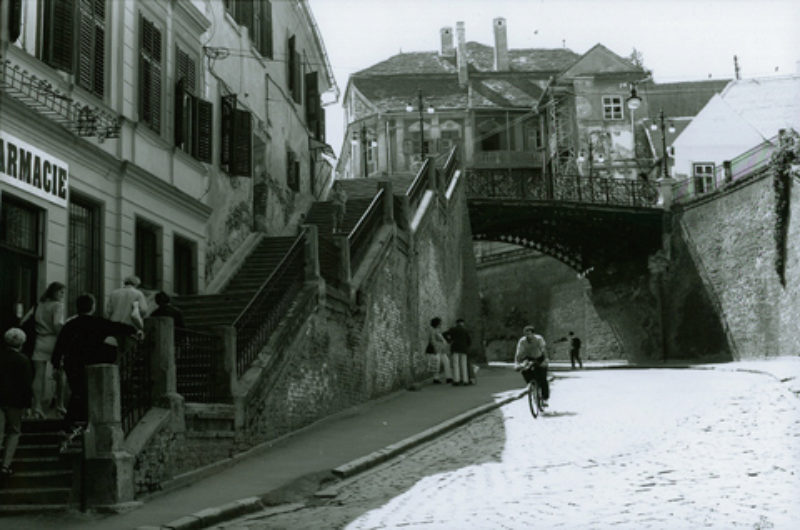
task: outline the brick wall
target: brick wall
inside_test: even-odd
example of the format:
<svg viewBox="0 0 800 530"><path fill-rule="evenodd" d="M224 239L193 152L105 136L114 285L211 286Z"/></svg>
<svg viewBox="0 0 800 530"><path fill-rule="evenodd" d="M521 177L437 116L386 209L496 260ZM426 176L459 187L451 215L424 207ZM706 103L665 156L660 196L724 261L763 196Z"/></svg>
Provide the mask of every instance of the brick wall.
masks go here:
<svg viewBox="0 0 800 530"><path fill-rule="evenodd" d="M425 371L424 339L429 319L438 315L449 325L459 316L477 321L477 280L475 276L468 216L463 193L459 190L450 202L434 200L416 234L410 236L393 226L387 226L364 260L367 271L359 271L357 303L351 303L343 293L329 292L322 303L311 313L283 347L286 361L270 369L275 373L262 375L263 381L253 385L245 406L244 442L249 445L275 438L354 405L402 388L429 375Z"/></svg>
<svg viewBox="0 0 800 530"><path fill-rule="evenodd" d="M791 204L786 275L787 285L782 288L774 268L775 246L773 237L774 217L774 200L771 175L767 174L742 183L715 196L687 205L676 215L677 233L682 233L709 296L716 303L735 358L749 358L800 354L800 289L797 282L800 277L800 188L798 179L794 179Z"/></svg>

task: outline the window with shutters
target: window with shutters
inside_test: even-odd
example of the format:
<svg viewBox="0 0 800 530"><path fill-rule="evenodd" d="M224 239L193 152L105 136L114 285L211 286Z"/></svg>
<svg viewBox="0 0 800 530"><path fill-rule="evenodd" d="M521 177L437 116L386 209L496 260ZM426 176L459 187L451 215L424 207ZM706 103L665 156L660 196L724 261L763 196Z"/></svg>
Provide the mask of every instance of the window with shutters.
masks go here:
<svg viewBox="0 0 800 530"><path fill-rule="evenodd" d="M221 143L220 164L222 169L232 176L252 177L252 116L249 111L237 109L237 98L234 94L222 97L221 112Z"/></svg>
<svg viewBox="0 0 800 530"><path fill-rule="evenodd" d="M693 163L693 177L695 181L695 192L699 194L706 193L714 190L714 183L715 165L711 162L702 162L700 163Z"/></svg>
<svg viewBox="0 0 800 530"><path fill-rule="evenodd" d="M301 57L296 48L296 40L295 36L289 36L287 44L287 75L288 87L294 101L299 104L302 104L303 93L302 92L302 72Z"/></svg>
<svg viewBox="0 0 800 530"><path fill-rule="evenodd" d="M9 42L15 42L20 37L21 31L22 0L11 0L10 10L8 20L8 24L7 31L8 29Z"/></svg>
<svg viewBox="0 0 800 530"><path fill-rule="evenodd" d="M324 123L324 118L322 114L321 100L318 85L318 72L310 72L305 75L306 100L306 121L307 127L311 136L320 141L324 141L324 133L323 129Z"/></svg>
<svg viewBox="0 0 800 530"><path fill-rule="evenodd" d="M42 12L40 38L40 58L49 65L57 69L73 74L77 85L100 98L104 97L105 77L105 46L106 0L44 0L42 4Z"/></svg>
<svg viewBox="0 0 800 530"><path fill-rule="evenodd" d="M139 119L159 134L161 133L161 104L162 54L161 31L151 22L144 17L140 15L139 79Z"/></svg>
<svg viewBox="0 0 800 530"><path fill-rule="evenodd" d="M268 0L224 0L225 9L239 25L247 27L250 40L262 56L273 59L272 32L272 2Z"/></svg>
<svg viewBox="0 0 800 530"><path fill-rule="evenodd" d="M196 63L193 58L178 47L176 51L176 77L175 94L174 125L175 145L201 162L212 163L213 117L213 104L196 96L197 75L196 68Z"/></svg>
<svg viewBox="0 0 800 530"><path fill-rule="evenodd" d="M293 151L287 150L286 158L287 182L287 186L294 191L300 191L300 168L299 159Z"/></svg>

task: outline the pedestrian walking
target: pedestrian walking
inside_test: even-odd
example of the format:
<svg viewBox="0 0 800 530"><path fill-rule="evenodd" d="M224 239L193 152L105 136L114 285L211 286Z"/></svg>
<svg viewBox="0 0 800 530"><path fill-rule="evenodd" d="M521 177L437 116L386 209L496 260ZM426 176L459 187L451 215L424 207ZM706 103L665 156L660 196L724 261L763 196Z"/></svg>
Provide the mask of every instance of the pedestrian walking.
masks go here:
<svg viewBox="0 0 800 530"><path fill-rule="evenodd" d="M427 351L434 350L429 354L435 356L436 368L433 383L438 384L442 383L442 378L444 378L446 383L450 383L453 381L452 377L450 360L447 353L447 342L441 332L441 318L435 317L431 319L428 331L428 344Z"/></svg>
<svg viewBox="0 0 800 530"><path fill-rule="evenodd" d="M94 315L95 307L95 297L90 294L81 294L76 301L78 314L66 322L59 335L54 348L53 359L54 365L65 372L71 390L71 394L64 419L64 432L69 433L80 424L85 424L88 416L87 405L87 385L86 366L108 361L104 352L104 340L110 336L143 336L143 332L132 325L113 321Z"/></svg>
<svg viewBox="0 0 800 530"><path fill-rule="evenodd" d="M469 332L467 331L464 319L459 318L454 326L447 330L444 335L450 344L452 363L453 386L463 386L471 383L468 368L468 353L471 342L471 338Z"/></svg>
<svg viewBox="0 0 800 530"><path fill-rule="evenodd" d="M347 194L340 181L335 181L332 187L331 196L332 212L333 218L332 233L337 233L343 230L344 222L344 218L346 210Z"/></svg>
<svg viewBox="0 0 800 530"><path fill-rule="evenodd" d="M2 349L0 351L0 446L3 446L3 456L0 468L0 478L12 475L13 471L11 467L21 431L21 424L23 411L31 406L33 395L33 372L30 359L20 351L26 339L25 333L20 328L10 328L4 333Z"/></svg>
<svg viewBox="0 0 800 530"><path fill-rule="evenodd" d="M107 301L105 314L106 318L114 322L120 322L134 327L140 330L144 329L143 320L148 311L148 306L144 295L138 288L141 282L137 276L133 275L125 278L123 282L123 286L111 292ZM136 350L139 341L129 334L124 334L116 337L108 337L104 343L110 345L110 350L116 349L118 355L126 356ZM111 355L107 348L107 355Z"/></svg>
<svg viewBox="0 0 800 530"><path fill-rule="evenodd" d="M66 291L64 284L57 282L52 282L48 286L31 313L22 319L24 324L31 317L35 322L35 343L31 359L33 363L34 374L33 385L33 399L32 414L35 419L45 419L45 413L43 407L48 391L47 378L48 368L57 336L64 323L64 299ZM61 412L64 412L63 401L63 389L57 384L54 400L51 404Z"/></svg>
<svg viewBox="0 0 800 530"><path fill-rule="evenodd" d="M580 357L581 341L579 337L575 335L573 331L569 331L567 337L563 337L553 342L556 343L570 341L570 360L572 369L575 369L577 363L582 370L582 361Z"/></svg>
<svg viewBox="0 0 800 530"><path fill-rule="evenodd" d="M155 301L158 307L149 315L153 317L171 317L174 323L174 327L179 328L186 328L182 311L177 307L171 303L171 299L168 294L163 291L159 291L155 296Z"/></svg>

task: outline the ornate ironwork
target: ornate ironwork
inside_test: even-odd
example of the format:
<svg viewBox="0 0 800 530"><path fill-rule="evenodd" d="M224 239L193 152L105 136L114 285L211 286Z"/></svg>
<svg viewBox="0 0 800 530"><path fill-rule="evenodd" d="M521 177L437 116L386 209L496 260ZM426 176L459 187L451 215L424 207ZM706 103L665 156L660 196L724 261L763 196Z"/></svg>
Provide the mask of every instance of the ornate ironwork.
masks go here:
<svg viewBox="0 0 800 530"><path fill-rule="evenodd" d="M469 169L467 173L467 194L470 199L512 199L578 203L639 207L656 207L659 195L655 183L643 180L590 177L584 177L577 175L564 175L552 180L553 184L551 193L548 180L537 171L518 169Z"/></svg>
<svg viewBox="0 0 800 530"><path fill-rule="evenodd" d="M146 336L145 340L127 352L121 351L119 357L119 371L121 398L121 424L123 432L127 435L152 406L152 385L150 367L150 357L154 349L153 336Z"/></svg>
<svg viewBox="0 0 800 530"><path fill-rule="evenodd" d="M95 136L100 140L120 137L121 119L99 109L75 101L69 96L58 91L48 81L38 78L7 59L2 61L0 72L0 89L17 99L27 106L61 125L73 133L83 137Z"/></svg>
<svg viewBox="0 0 800 530"><path fill-rule="evenodd" d="M206 403L216 403L230 400L231 396L221 395L215 380L215 359L222 359L224 348L222 337L183 328L175 328L175 352L177 391L187 402Z"/></svg>
<svg viewBox="0 0 800 530"><path fill-rule="evenodd" d="M275 269L263 283L256 294L241 312L233 324L237 333L237 376L241 377L252 362L257 356L284 315L302 286L305 275L305 247L306 231L304 230L296 239L292 246Z"/></svg>

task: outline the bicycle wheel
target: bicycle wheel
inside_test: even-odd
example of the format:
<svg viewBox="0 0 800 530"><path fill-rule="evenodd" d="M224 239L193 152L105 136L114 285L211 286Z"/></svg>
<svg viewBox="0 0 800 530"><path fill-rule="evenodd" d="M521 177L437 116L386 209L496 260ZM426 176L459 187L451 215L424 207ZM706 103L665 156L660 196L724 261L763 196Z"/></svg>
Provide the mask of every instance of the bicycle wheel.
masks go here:
<svg viewBox="0 0 800 530"><path fill-rule="evenodd" d="M527 395L530 411L534 419L538 416L541 411L540 404L540 392L539 387L535 380L531 380L528 384L528 391Z"/></svg>

